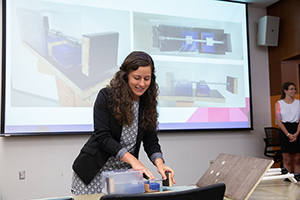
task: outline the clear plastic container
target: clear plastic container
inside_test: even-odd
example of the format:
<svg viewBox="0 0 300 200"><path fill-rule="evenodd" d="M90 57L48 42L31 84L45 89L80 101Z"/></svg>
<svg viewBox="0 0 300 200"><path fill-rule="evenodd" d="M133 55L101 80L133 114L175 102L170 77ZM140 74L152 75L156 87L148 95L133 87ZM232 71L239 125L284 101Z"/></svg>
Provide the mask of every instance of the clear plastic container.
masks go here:
<svg viewBox="0 0 300 200"><path fill-rule="evenodd" d="M140 171L136 171L132 169L122 170L106 171L102 172L101 184L104 192L106 188L107 193L110 194L126 194L143 193L145 192L145 188L143 178L143 173L140 169Z"/></svg>

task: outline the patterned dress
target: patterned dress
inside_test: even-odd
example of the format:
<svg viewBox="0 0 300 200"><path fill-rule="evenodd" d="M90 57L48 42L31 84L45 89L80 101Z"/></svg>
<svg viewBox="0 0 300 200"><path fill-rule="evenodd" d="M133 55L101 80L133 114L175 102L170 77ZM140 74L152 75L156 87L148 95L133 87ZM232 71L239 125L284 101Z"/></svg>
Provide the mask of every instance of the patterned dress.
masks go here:
<svg viewBox="0 0 300 200"><path fill-rule="evenodd" d="M102 189L101 180L101 173L104 171L110 171L115 170L128 169L132 166L120 160L113 156L111 156L108 160L102 167L90 183L87 185L79 178L75 172L73 172L71 191L74 195L83 195L88 194L101 193L103 188ZM135 147L137 137L138 129L138 118L139 102L135 101L133 101L133 106L132 106L134 117L134 118L133 122L131 126L125 125L122 128L122 132L120 140L120 144L130 153L133 153L136 147L136 145Z"/></svg>

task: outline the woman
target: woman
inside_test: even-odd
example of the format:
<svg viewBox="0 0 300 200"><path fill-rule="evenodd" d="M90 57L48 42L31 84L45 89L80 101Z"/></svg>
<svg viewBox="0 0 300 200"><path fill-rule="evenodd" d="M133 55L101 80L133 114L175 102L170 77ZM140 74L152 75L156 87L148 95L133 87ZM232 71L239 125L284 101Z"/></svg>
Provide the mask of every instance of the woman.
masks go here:
<svg viewBox="0 0 300 200"><path fill-rule="evenodd" d="M103 171L125 169L133 168L135 170L142 170L144 174L151 179L156 179L153 175L138 159L139 151L141 142L143 142L144 149L148 156L164 179L166 179L165 172L171 172L171 179L175 185L174 172L170 167L164 165L162 153L158 140L156 129L158 113L156 108L157 104L158 88L156 81L154 63L152 59L147 53L136 51L129 54L111 81L109 86L100 90L94 105L94 132L84 146L73 164L74 175L72 181L72 191L74 195L79 195L97 193L101 192L100 184L101 172Z"/></svg>
<svg viewBox="0 0 300 200"><path fill-rule="evenodd" d="M296 90L295 83L287 82L282 85L282 89L281 100L275 103L276 120L279 127L280 128L279 139L280 144L283 156L283 166L290 172L292 172L292 162L293 164L294 173L300 173L300 140L299 136L300 130L299 120L300 116L300 107L299 100L294 98L295 92L296 94ZM298 176L294 178L298 178Z"/></svg>

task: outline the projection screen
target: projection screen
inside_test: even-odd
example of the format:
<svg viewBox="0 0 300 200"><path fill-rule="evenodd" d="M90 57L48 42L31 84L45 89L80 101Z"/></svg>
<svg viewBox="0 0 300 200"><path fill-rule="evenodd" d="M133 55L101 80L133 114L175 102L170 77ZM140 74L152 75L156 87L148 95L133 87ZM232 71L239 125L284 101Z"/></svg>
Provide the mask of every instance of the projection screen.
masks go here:
<svg viewBox="0 0 300 200"><path fill-rule="evenodd" d="M202 0L187 0L183 1L159 0L144 1L128 0L5 0L3 8L3 28L2 97L2 107L1 130L2 136L23 135L90 134L93 130L93 106L96 96L100 89L106 86L125 58L131 51L138 50L148 52L155 62L157 81L160 89L158 98L159 124L158 128L160 132L177 130L240 129L252 129L252 123L249 69L247 21L247 8L245 4L226 1Z"/></svg>

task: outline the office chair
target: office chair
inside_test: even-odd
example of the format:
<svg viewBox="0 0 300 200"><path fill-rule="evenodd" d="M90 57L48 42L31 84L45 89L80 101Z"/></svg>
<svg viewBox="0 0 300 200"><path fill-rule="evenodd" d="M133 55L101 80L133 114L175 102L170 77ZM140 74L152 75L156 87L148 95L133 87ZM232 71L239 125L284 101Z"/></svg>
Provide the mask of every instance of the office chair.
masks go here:
<svg viewBox="0 0 300 200"><path fill-rule="evenodd" d="M265 127L264 129L266 138L263 138L265 143L265 147L264 154L265 156L273 158L275 164L276 163L280 163L280 167L283 167L282 159L283 161L283 159L281 150L279 142L279 129L275 127Z"/></svg>
<svg viewBox="0 0 300 200"><path fill-rule="evenodd" d="M198 188L181 191L173 191L175 192L170 191L157 193L148 194L142 193L144 194L117 194L105 195L100 198L100 200L222 200L224 199L225 189L225 184L223 183L217 183L219 184L215 184L207 186L200 187Z"/></svg>

